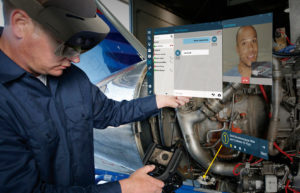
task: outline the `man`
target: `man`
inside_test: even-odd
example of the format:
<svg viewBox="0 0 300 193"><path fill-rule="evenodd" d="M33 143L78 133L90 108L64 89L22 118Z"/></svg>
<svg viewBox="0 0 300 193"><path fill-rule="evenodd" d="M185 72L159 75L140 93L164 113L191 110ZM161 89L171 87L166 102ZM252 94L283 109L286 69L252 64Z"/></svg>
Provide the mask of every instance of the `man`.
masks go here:
<svg viewBox="0 0 300 193"><path fill-rule="evenodd" d="M146 174L153 170L155 166L146 166L136 171L127 179L117 182L100 185L94 185L93 128L103 129L110 125L114 126L144 119L156 112L163 107L177 107L186 103L190 99L183 97L151 96L130 101L117 102L109 99L94 85L90 83L86 75L78 68L72 64L80 61L79 55L82 51L92 48L91 41L101 39L101 29L94 29L94 26L99 24L95 17L96 11L95 3L91 0L3 0L5 23L4 29L1 29L0 46L0 175L0 193L84 193L109 192L120 193L153 193L161 192L164 183ZM83 29L74 35L71 22L72 18ZM55 21L52 20L56 17L63 24L57 28ZM72 38L64 39L71 34ZM64 31L59 31L66 26ZM48 16L52 18L47 20ZM31 16L35 16L34 20Z"/></svg>
<svg viewBox="0 0 300 193"><path fill-rule="evenodd" d="M254 27L252 26L243 26L238 29L236 36L236 51L239 56L239 62L238 66L233 68L224 74L224 75L229 76L234 76L251 77L251 63L256 61L257 60L258 50L257 33Z"/></svg>

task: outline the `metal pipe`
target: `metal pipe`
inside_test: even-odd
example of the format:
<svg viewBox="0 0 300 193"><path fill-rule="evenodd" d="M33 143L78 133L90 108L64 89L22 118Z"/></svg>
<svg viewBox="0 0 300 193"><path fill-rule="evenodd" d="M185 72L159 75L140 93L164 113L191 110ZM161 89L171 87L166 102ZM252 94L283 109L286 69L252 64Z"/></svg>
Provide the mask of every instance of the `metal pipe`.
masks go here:
<svg viewBox="0 0 300 193"><path fill-rule="evenodd" d="M230 100L231 97L234 92L242 87L242 84L240 83L233 83L229 85L223 90L225 90L223 95L223 99L220 101L223 103L225 103Z"/></svg>
<svg viewBox="0 0 300 193"><path fill-rule="evenodd" d="M193 158L194 159L205 168L208 168L210 163L211 162L213 158L211 157L210 153L200 146L199 141L197 137L197 135L194 131L193 126L195 123L204 121L207 117L199 110L192 112L184 113L177 111L177 115L178 119L185 142L186 147L190 154ZM236 164L230 163L223 163L216 160L211 170L213 173L231 176L233 176L233 172L232 172L235 165Z"/></svg>
<svg viewBox="0 0 300 193"><path fill-rule="evenodd" d="M279 113L280 103L282 99L282 73L280 67L280 61L275 58L273 58L273 88L272 92L273 92L272 96L273 96L272 102L272 106L273 112L272 110L272 115L269 126L268 131L269 150L269 154L273 156L278 154L279 152L273 145L276 140L276 139L278 132L278 127L280 122ZM284 142L281 142L279 146L282 150L284 147Z"/></svg>
<svg viewBox="0 0 300 193"><path fill-rule="evenodd" d="M207 115L202 112L203 108L200 110L194 111L192 112L186 111L182 109L178 109L176 112L179 123L185 142L186 147L191 156L199 163L205 168L208 168L213 158L211 156L209 152L200 146L199 140L193 128L194 124L197 123L202 122L207 119ZM213 173L222 175L233 176L233 170L236 164L234 163L223 163L216 160L213 165L211 169ZM222 102L223 103L227 102L235 91L243 85L236 83L230 85L225 89ZM222 110L217 102L213 102L211 108L213 108L215 112Z"/></svg>
<svg viewBox="0 0 300 193"><path fill-rule="evenodd" d="M194 133L193 125L198 122L198 123L203 121L210 115L207 113L203 114L204 107L200 110L192 112L186 112L179 109L177 112L178 119L185 142L187 148L191 156L204 167L207 169L212 159L211 155L205 149L200 146L199 141L195 132ZM280 68L280 63L277 59L273 59L273 112L269 127L268 133L269 147L269 151L270 155L274 155L278 154L278 150L274 149L273 143L275 142L277 136L279 121L280 123L279 114L279 110L280 104L282 97L282 87L281 83L282 75ZM215 161L214 166L212 170L213 173L231 176L234 174L232 172L235 164L224 163ZM235 90L240 88L242 84L233 84L225 89L223 99L218 102L225 103L230 99ZM210 104L210 109L216 112L220 111L221 105L215 101ZM281 142L279 145L282 150L285 143Z"/></svg>
<svg viewBox="0 0 300 193"><path fill-rule="evenodd" d="M224 90L223 99L221 100L213 99L209 99L204 103L206 104L201 107L201 110L206 116L211 117L213 116L224 108L224 106L223 104L230 100L234 92L242 87L242 84L238 83L234 83L227 85L227 86Z"/></svg>
<svg viewBox="0 0 300 193"><path fill-rule="evenodd" d="M146 49L140 41L122 25L119 21L107 8L100 0L95 0L97 7L106 17L113 25L124 37L138 52L143 58L144 60L147 56L147 51Z"/></svg>

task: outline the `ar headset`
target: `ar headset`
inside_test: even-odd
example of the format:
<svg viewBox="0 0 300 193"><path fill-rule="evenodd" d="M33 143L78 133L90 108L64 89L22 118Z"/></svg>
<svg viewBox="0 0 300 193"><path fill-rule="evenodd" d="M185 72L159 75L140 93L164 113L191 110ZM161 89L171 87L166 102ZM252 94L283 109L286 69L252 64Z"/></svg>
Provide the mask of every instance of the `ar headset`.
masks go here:
<svg viewBox="0 0 300 193"><path fill-rule="evenodd" d="M7 0L17 8L24 10L32 18L40 24L53 35L60 44L57 48L55 52L56 55L66 57L71 57L77 54L80 54L96 46L99 42L103 40L110 30L107 24L100 18L96 14L96 6L93 0L74 0L70 1L60 0L49 0L42 5L37 0ZM76 11L69 11L73 9L72 5Z"/></svg>

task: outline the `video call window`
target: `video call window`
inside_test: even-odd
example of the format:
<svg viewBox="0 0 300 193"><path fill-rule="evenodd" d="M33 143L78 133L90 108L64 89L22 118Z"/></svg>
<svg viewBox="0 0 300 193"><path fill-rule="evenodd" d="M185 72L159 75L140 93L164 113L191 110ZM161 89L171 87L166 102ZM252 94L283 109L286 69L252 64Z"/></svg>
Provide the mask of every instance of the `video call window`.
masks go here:
<svg viewBox="0 0 300 193"><path fill-rule="evenodd" d="M205 98L222 98L223 82L234 82L246 84L253 84L272 85L272 13L259 15L208 23L153 29L147 29L147 67L148 95L155 94L198 97Z"/></svg>
<svg viewBox="0 0 300 193"><path fill-rule="evenodd" d="M223 27L223 82L239 82L247 84L255 84L272 85L272 13L265 14L241 18L222 21Z"/></svg>

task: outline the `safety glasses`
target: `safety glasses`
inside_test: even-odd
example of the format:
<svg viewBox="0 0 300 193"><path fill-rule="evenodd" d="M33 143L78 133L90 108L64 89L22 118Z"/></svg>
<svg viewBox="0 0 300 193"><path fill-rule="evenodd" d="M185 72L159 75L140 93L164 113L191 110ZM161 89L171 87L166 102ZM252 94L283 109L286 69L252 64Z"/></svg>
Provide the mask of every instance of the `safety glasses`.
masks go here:
<svg viewBox="0 0 300 193"><path fill-rule="evenodd" d="M77 56L83 53L85 51L82 51L80 47L71 47L64 44L66 43L61 43L63 44L58 45L54 52L56 56L62 57L71 58L75 56Z"/></svg>

